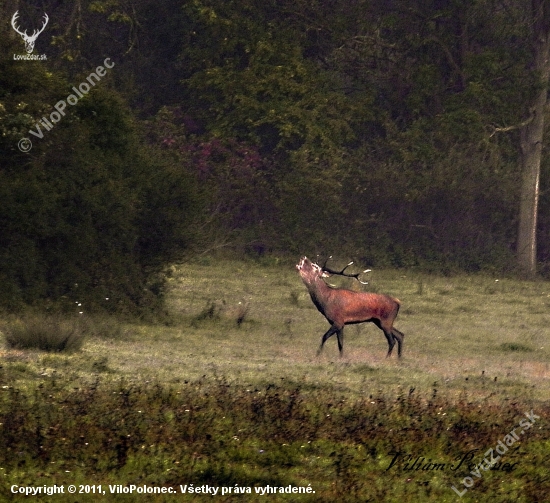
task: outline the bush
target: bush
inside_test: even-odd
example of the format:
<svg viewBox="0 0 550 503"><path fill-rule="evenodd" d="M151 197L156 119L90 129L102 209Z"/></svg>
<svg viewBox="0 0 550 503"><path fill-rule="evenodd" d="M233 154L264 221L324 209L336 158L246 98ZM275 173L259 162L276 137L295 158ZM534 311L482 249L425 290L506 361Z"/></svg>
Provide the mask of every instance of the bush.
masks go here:
<svg viewBox="0 0 550 503"><path fill-rule="evenodd" d="M80 319L75 317L68 318L59 316L33 314L6 323L2 330L5 336L6 343L9 348L22 349L27 349L34 348L46 351L58 352L65 351L75 351L81 348L84 339L84 335L83 325Z"/></svg>
<svg viewBox="0 0 550 503"><path fill-rule="evenodd" d="M196 188L184 167L168 159L153 148L144 147L130 109L117 93L108 88L108 80L96 86L40 141L35 141L31 151L23 155L17 148L17 139L25 136L37 117L68 93L69 85L59 78L42 93L38 105L35 92L51 81L39 67L32 67L36 79L20 85L22 78L11 65L1 72L4 95L0 94L0 221L0 280L3 286L0 296L0 305L14 312L26 304L74 301L85 302L89 310L148 315L161 307L164 279L159 273L166 263L178 258L192 241L191 229L198 210ZM18 103L30 103L23 118L18 115Z"/></svg>

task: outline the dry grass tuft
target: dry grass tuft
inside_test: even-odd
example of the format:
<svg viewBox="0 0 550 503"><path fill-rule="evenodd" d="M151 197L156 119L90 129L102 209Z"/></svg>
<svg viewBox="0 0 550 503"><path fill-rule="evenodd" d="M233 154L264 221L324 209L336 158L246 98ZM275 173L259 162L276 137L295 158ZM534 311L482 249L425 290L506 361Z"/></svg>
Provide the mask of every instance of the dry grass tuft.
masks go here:
<svg viewBox="0 0 550 503"><path fill-rule="evenodd" d="M83 324L81 319L74 317L69 318L58 315L28 314L20 318L5 323L2 329L4 334L7 347L14 349L39 349L45 351L60 352L64 351L68 352L75 351L81 348L84 338Z"/></svg>

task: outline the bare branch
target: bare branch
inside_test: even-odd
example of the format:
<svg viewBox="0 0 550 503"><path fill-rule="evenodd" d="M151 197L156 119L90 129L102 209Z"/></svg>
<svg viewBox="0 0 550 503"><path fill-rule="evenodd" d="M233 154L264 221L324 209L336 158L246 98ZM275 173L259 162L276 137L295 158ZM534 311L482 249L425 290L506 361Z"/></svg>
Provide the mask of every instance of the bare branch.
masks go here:
<svg viewBox="0 0 550 503"><path fill-rule="evenodd" d="M515 125L504 127L496 127L491 125L492 130L493 130L489 137L495 136L494 135L498 132L509 132L515 130L520 129L526 126L533 121L535 115L533 112L527 119L520 123Z"/></svg>

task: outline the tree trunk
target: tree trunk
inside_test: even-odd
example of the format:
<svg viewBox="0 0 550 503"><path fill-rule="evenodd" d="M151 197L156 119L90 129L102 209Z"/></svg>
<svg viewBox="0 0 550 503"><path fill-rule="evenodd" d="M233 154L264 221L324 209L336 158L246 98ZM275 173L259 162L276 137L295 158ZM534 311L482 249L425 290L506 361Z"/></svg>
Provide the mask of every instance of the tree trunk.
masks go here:
<svg viewBox="0 0 550 503"><path fill-rule="evenodd" d="M517 256L518 264L523 273L531 277L536 274L537 242L536 238L539 191L540 170L544 124L544 113L547 100L547 89L550 73L550 32L549 28L550 16L550 11L544 0L532 0L533 26L532 39L535 70L539 76L540 91L534 97L530 107L532 120L522 127L520 131L520 168L522 172L522 179L517 244Z"/></svg>

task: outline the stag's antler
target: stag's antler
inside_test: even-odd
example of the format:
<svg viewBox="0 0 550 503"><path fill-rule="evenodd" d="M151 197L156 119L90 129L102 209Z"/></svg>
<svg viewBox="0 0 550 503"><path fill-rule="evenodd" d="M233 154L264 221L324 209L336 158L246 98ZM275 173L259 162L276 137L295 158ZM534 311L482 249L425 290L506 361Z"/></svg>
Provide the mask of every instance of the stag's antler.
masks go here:
<svg viewBox="0 0 550 503"><path fill-rule="evenodd" d="M39 30L35 30L31 36L28 35L26 29L23 33L16 24L16 22L19 16L18 11L16 11L11 20L11 24L14 30L22 37L25 42L25 47L28 54L32 53L34 49L35 42L38 36L45 28L48 23L49 19L48 15L45 12L44 17L44 22L42 28Z"/></svg>
<svg viewBox="0 0 550 503"><path fill-rule="evenodd" d="M359 277L361 274L366 273L371 271L371 269L365 269L364 271L354 274L345 273L345 270L354 263L353 261L349 262L341 271L338 271L328 268L327 265L328 260L332 259L332 256L329 256L321 267L321 270L329 274L338 275L357 279L360 283L365 285L369 283L362 281Z"/></svg>

